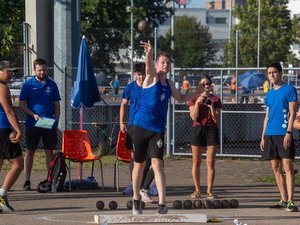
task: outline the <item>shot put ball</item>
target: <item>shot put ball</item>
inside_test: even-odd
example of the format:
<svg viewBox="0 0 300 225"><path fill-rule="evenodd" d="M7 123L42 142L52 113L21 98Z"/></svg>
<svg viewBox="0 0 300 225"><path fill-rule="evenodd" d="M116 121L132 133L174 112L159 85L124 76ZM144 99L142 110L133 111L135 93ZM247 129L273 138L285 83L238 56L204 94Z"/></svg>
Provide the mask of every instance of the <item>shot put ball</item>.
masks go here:
<svg viewBox="0 0 300 225"><path fill-rule="evenodd" d="M115 201L110 201L109 204L109 208L113 210L116 209L117 209L118 205L119 204Z"/></svg>
<svg viewBox="0 0 300 225"><path fill-rule="evenodd" d="M16 137L16 133L17 132L13 131L9 134L9 138L10 140Z"/></svg>
<svg viewBox="0 0 300 225"><path fill-rule="evenodd" d="M96 202L96 207L98 210L102 210L103 209L105 205L103 201L100 200Z"/></svg>
<svg viewBox="0 0 300 225"><path fill-rule="evenodd" d="M222 208L222 202L219 200L214 200L213 203L213 208L220 209L218 208Z"/></svg>
<svg viewBox="0 0 300 225"><path fill-rule="evenodd" d="M204 200L202 203L203 207L209 209L213 208L213 203L209 200Z"/></svg>
<svg viewBox="0 0 300 225"><path fill-rule="evenodd" d="M193 203L194 208L198 209L201 208L202 208L202 204L201 200L195 200Z"/></svg>
<svg viewBox="0 0 300 225"><path fill-rule="evenodd" d="M128 200L130 201L127 201L126 206L128 209L132 209L133 204L132 200Z"/></svg>
<svg viewBox="0 0 300 225"><path fill-rule="evenodd" d="M239 207L239 203L238 200L234 199L232 199L228 202L230 202L230 208L238 208Z"/></svg>
<svg viewBox="0 0 300 225"><path fill-rule="evenodd" d="M138 24L138 29L142 32L146 32L148 30L149 26L149 25L148 21L144 20L141 20Z"/></svg>
<svg viewBox="0 0 300 225"><path fill-rule="evenodd" d="M181 209L182 207L182 202L179 200L175 200L173 203L173 208L176 209Z"/></svg>
<svg viewBox="0 0 300 225"><path fill-rule="evenodd" d="M227 200L225 199L221 201L222 203L222 208L229 208L230 206L230 202Z"/></svg>
<svg viewBox="0 0 300 225"><path fill-rule="evenodd" d="M190 200L185 200L183 203L183 207L186 209L191 209L193 205L192 201Z"/></svg>

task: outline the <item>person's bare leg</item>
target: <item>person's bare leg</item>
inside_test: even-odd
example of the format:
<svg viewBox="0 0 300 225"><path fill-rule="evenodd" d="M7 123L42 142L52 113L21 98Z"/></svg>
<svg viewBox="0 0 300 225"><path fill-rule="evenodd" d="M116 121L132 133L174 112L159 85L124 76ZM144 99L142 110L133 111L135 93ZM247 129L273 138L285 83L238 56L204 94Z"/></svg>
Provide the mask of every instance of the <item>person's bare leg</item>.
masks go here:
<svg viewBox="0 0 300 225"><path fill-rule="evenodd" d="M134 162L134 167L132 173L132 177L133 195L133 199L135 200L139 200L140 198L139 192L142 180L143 174L145 163L146 162L140 163Z"/></svg>
<svg viewBox="0 0 300 225"><path fill-rule="evenodd" d="M281 197L282 200L286 202L288 199L287 195L286 184L282 169L282 164L281 160L271 160L271 163L272 169L274 173L276 181Z"/></svg>
<svg viewBox="0 0 300 225"><path fill-rule="evenodd" d="M207 149L206 153L206 157L207 175L207 193L212 193L213 191L213 185L215 177L215 162L216 150L215 146L208 146Z"/></svg>
<svg viewBox="0 0 300 225"><path fill-rule="evenodd" d="M26 151L25 162L25 181L29 181L31 176L32 166L33 168L33 163L35 152L37 150L28 150Z"/></svg>
<svg viewBox="0 0 300 225"><path fill-rule="evenodd" d="M293 200L294 196L295 177L294 174L293 164L293 160L291 159L284 159L282 160L283 164L283 167L286 174L285 176L286 180L286 186L287 194L288 198L287 199L288 201Z"/></svg>
<svg viewBox="0 0 300 225"><path fill-rule="evenodd" d="M160 159L156 158L152 158L151 163L152 161L152 168L154 172L154 175L155 181L157 188L159 200L159 204L165 204L166 187L166 183L165 174L163 166L163 161Z"/></svg>
<svg viewBox="0 0 300 225"><path fill-rule="evenodd" d="M202 147L193 146L192 144L192 176L196 192L201 193L200 186L200 177L201 175L200 168L202 160Z"/></svg>
<svg viewBox="0 0 300 225"><path fill-rule="evenodd" d="M46 165L48 171L50 167L50 162L52 161L53 157L53 150L45 150L45 153Z"/></svg>
<svg viewBox="0 0 300 225"><path fill-rule="evenodd" d="M10 190L13 185L16 181L19 176L24 168L24 162L23 155L21 155L16 158L8 160L10 161L11 167L7 173L4 179L2 186L3 189L7 191Z"/></svg>

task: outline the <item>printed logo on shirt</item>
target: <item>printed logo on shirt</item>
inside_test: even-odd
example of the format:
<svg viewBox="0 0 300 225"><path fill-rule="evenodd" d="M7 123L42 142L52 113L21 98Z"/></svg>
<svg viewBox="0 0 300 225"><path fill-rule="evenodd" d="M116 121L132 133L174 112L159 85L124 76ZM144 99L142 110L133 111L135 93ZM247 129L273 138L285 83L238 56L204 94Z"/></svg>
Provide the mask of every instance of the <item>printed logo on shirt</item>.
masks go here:
<svg viewBox="0 0 300 225"><path fill-rule="evenodd" d="M51 92L51 88L49 86L46 88L46 92L50 93Z"/></svg>
<svg viewBox="0 0 300 225"><path fill-rule="evenodd" d="M283 116L284 120L282 126L282 128L287 128L288 122L288 110L287 109L283 109Z"/></svg>
<svg viewBox="0 0 300 225"><path fill-rule="evenodd" d="M160 138L157 142L157 144L158 148L162 148L163 144L161 139Z"/></svg>
<svg viewBox="0 0 300 225"><path fill-rule="evenodd" d="M160 98L160 99L162 102L165 98L165 93L163 93Z"/></svg>

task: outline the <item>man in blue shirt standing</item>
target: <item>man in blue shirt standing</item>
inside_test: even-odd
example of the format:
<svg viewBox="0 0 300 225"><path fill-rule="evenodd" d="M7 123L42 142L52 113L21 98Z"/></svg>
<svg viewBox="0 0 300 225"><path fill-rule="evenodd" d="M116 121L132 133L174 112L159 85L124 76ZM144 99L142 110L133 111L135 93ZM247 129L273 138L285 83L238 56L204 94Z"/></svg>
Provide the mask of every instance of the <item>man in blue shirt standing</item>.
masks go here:
<svg viewBox="0 0 300 225"><path fill-rule="evenodd" d="M25 182L23 186L23 190L31 190L30 176L33 164L34 155L40 140L42 138L45 151L47 169L49 169L51 158L52 160L52 154L57 142L57 127L60 115L60 105L59 101L61 100L58 88L55 82L47 77L46 61L40 58L35 60L33 64L35 76L25 82L21 90L19 107L26 113L26 138L27 150L25 158ZM55 119L55 123L51 129L35 127L35 123L40 119L45 117Z"/></svg>
<svg viewBox="0 0 300 225"><path fill-rule="evenodd" d="M274 63L267 66L267 74L269 81L273 84L273 88L268 92L265 99L265 103L267 107L266 114L264 121L263 129L260 146L264 160L270 160L281 198L279 202L270 208L283 208L290 212L293 211L299 211L293 200L294 198L294 185L295 180L293 167L293 163L295 156L295 150L293 138L293 123L295 118L296 108L296 104L298 99L296 90L293 86L283 82L282 77L282 66L278 63ZM283 170L287 174L284 176Z"/></svg>

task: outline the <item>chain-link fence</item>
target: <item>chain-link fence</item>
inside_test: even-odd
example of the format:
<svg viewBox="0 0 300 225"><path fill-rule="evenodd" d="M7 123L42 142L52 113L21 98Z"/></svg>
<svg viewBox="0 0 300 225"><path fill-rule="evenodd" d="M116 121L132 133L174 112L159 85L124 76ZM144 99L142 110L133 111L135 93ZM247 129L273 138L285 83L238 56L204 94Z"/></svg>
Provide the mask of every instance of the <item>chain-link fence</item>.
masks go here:
<svg viewBox="0 0 300 225"><path fill-rule="evenodd" d="M94 65L94 70L102 101L98 103L91 109L83 109L83 129L88 130L91 137L92 146L98 150L111 152L116 143L116 139L119 128L119 110L121 98L114 99L109 84L115 74L119 74L120 84L120 96L131 75L131 63L144 60L139 47L139 41L151 40L154 44L156 54L163 49L169 49L162 45L171 43L158 40L157 35L164 30L157 30L149 36L134 30L135 39L133 48L134 52L133 61L131 61L131 47L127 48L129 40L125 39L124 33L130 33L130 30L100 29L95 28L88 31L86 35ZM263 102L265 95L262 86L252 89L250 93L244 94L239 83L239 77L248 70L254 70L258 68L184 68L173 68L170 78L174 81L177 87L181 88L184 75L193 89L199 84L200 75L205 74L211 77L214 87L214 94L220 97L223 104L220 123L220 144L218 155L229 156L260 157L259 145L263 123L264 113L265 108ZM170 139L167 144L172 150L168 153L176 155L191 155L190 138L192 124L186 104L179 104L172 99L170 107L170 123L167 128ZM55 72L60 74L54 74L55 70L49 66L48 73L58 84L62 96L61 107L61 115L60 129L79 129L79 109L71 109L71 93L76 77L77 68L67 68L63 71ZM25 115L18 107L20 89L26 79L25 75L32 66L30 61L33 57L34 52L29 46L35 36L34 31L28 30L24 34L28 35L24 40L24 45L15 58L7 58L12 61L17 58L24 65L14 77L10 85L13 100L19 118L24 129ZM299 89L299 68L284 68L284 79ZM237 86L234 94L232 94L229 86L233 71L237 76ZM184 63L184 53L176 56ZM58 149L61 145L61 130L59 136ZM297 144L297 156L299 156L299 148ZM295 140L299 139L295 131ZM24 140L21 147L26 147ZM259 70L264 73L264 67ZM67 78L71 82L66 82Z"/></svg>

